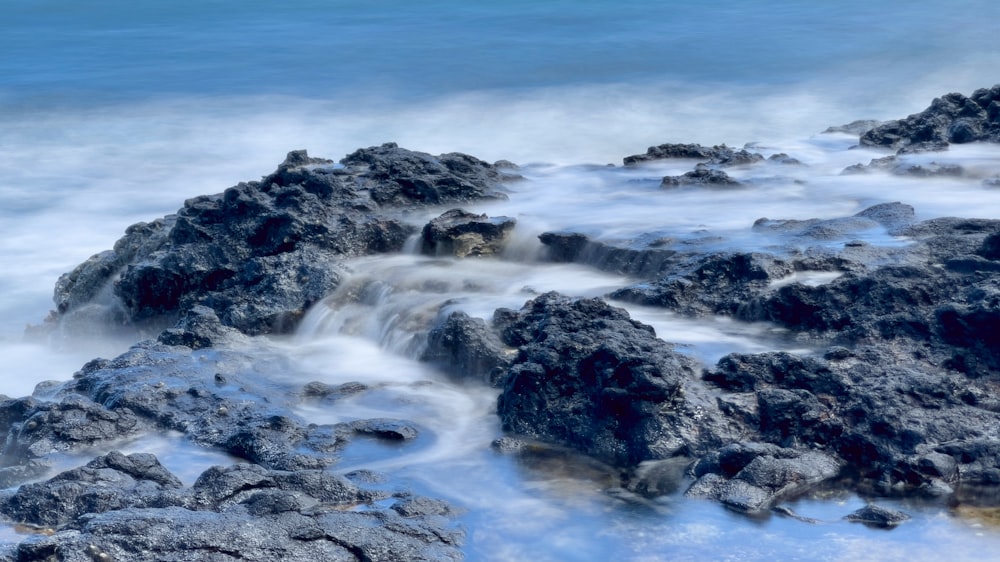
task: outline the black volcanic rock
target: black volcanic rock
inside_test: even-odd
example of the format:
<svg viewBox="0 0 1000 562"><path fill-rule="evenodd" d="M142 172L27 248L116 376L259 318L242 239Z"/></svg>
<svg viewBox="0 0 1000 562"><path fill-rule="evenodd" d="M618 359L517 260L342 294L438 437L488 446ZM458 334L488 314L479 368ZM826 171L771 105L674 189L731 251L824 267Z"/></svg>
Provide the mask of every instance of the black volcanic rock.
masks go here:
<svg viewBox="0 0 1000 562"><path fill-rule="evenodd" d="M707 147L697 144L664 144L648 148L645 154L626 156L623 161L626 166L634 165L645 162L667 159L689 159L698 160L702 163L718 166L732 166L753 164L764 161L764 157L757 153L752 153L744 149L735 150L725 145Z"/></svg>
<svg viewBox="0 0 1000 562"><path fill-rule="evenodd" d="M584 234L572 232L547 232L540 235L539 239L546 249L545 258L554 262L582 263L609 272L645 277L656 275L668 268L673 267L680 258L678 251L669 247L663 247L655 241L651 244L623 244L591 239Z"/></svg>
<svg viewBox="0 0 1000 562"><path fill-rule="evenodd" d="M694 497L707 497L718 500L730 508L744 512L758 512L766 510L782 497L799 493L823 481L838 476L842 464L830 455L821 452L782 448L770 444L749 442L731 444L703 457L693 466L692 471L697 480L687 490L686 495Z"/></svg>
<svg viewBox="0 0 1000 562"><path fill-rule="evenodd" d="M735 403L735 397L754 397L757 406L743 419L758 431L762 440L784 448L821 450L834 456L884 494L942 487L960 480L968 482L990 482L988 466L995 458L992 448L973 445L999 439L1000 408L988 398L990 383L964 377L933 367L905 352L892 354L886 346L860 346L852 352L842 348L827 354L827 359L800 357L785 353L733 354L720 360L716 368L705 371L704 378L735 394L722 400Z"/></svg>
<svg viewBox="0 0 1000 562"><path fill-rule="evenodd" d="M761 294L738 309L737 316L749 320L768 320L796 330L828 334L849 342L871 342L880 340L907 341L929 346L945 364L969 374L981 374L999 363L993 348L993 331L988 328L995 313L993 276L998 269L993 261L992 240L1000 230L1000 222L987 220L936 219L893 229L914 240L914 244L898 251L894 260L881 267L852 270L826 284L814 286L792 283Z"/></svg>
<svg viewBox="0 0 1000 562"><path fill-rule="evenodd" d="M0 470L2 481L9 485L28 479L45 466L48 457L55 452L65 452L113 443L127 437L134 436L150 429L150 425L128 408L111 409L84 396L76 394L66 394L55 400L40 400L30 397L0 401L0 429L6 433L0 453L4 468Z"/></svg>
<svg viewBox="0 0 1000 562"><path fill-rule="evenodd" d="M662 188L696 185L711 187L735 187L742 184L721 170L711 168L704 164L699 164L695 169L680 176L670 176L664 177L661 183Z"/></svg>
<svg viewBox="0 0 1000 562"><path fill-rule="evenodd" d="M401 148L394 143L387 143L380 146L360 149L342 159L341 163L348 173L349 183L357 193L367 192L370 198L380 206L405 206L415 204L449 204L488 199L507 199L506 195L499 190L500 184L505 178L497 167L469 155L458 153L451 153L434 156Z"/></svg>
<svg viewBox="0 0 1000 562"><path fill-rule="evenodd" d="M358 384L326 388L320 383L308 385L305 393L300 385L272 380L275 373L294 372L287 359L256 340L221 324L211 308L197 307L174 329L164 331L159 342L143 340L115 359L96 359L84 365L72 380L49 389L46 401L28 398L0 402L0 429L6 432L0 481L16 485L45 471L53 453L83 451L154 431L176 431L195 444L210 447L270 469L292 470L319 469L336 463L338 453L358 435L395 440L411 440L424 430L407 420L358 419L330 425L307 424L293 409L305 398L364 392L369 388Z"/></svg>
<svg viewBox="0 0 1000 562"><path fill-rule="evenodd" d="M732 426L718 413L714 402L697 381L697 366L692 360L674 351L672 346L656 338L650 327L630 319L625 312L596 299L570 299L550 292L529 302L519 311L499 309L493 321L505 344L520 349L505 375L504 389L498 401L498 411L505 431L552 443L561 444L620 466L643 461L701 453L731 438Z"/></svg>
<svg viewBox="0 0 1000 562"><path fill-rule="evenodd" d="M452 521L455 510L443 501L406 494L394 498L385 492L361 489L345 479L322 471L275 471L248 464L209 468L188 489L148 454L123 455L114 451L49 480L25 486L12 495L0 499L0 510L6 517L46 531L11 548L10 555L13 560L111 560L134 562L149 560L152 552L157 560L187 560L196 559L270 561L276 556L289 561L425 560L459 561L464 534ZM391 503L388 507L376 507L375 502Z"/></svg>
<svg viewBox="0 0 1000 562"><path fill-rule="evenodd" d="M384 439L403 451L425 446L424 427L408 420L380 418L311 425L301 415L301 403L333 410L371 390L364 384L304 383L295 364L257 335L292 331L305 310L340 285L342 259L398 250L418 231L405 217L426 217L465 203L500 198L501 169L460 153L432 156L387 145L358 150L337 164L297 151L263 181L240 184L219 195L191 198L177 214L132 226L112 250L99 254L58 280L56 321L64 328L123 325L159 335L114 358L92 360L64 384L49 383L35 398L0 401L0 430L4 431L0 484L14 488L0 494L0 513L56 534L29 538L1 553L20 559L142 559L149 554L255 560L461 559L461 538L446 502L362 486L329 470L354 439ZM501 451L565 448L594 457L633 478L629 489L648 495L673 491L687 474L695 480L687 495L713 498L739 511L756 512L829 479L850 475L861 489L881 494L948 493L954 484L1000 484L1000 410L995 373L1000 370L1000 221L946 218L917 222L912 206L888 202L842 218L761 219L745 228L759 250L717 250L723 239L711 233L677 240L656 231L627 240L601 240L571 231L541 234L549 261L582 263L634 278L611 297L693 316L725 315L739 321L763 322L802 352L733 353L707 369L604 300L545 293L516 310L498 309L489 323L445 306L421 357L462 381L498 386L497 413L506 436L496 442ZM947 143L994 139L998 102L992 89L963 100L956 94L935 101L932 112L875 128L864 136L905 153L946 147ZM106 453L117 441L155 431L179 432L183 439L237 457L242 463L208 470L187 488L148 455ZM450 210L425 227L423 250L436 256L496 254L513 221ZM681 181L732 183L721 167L761 162L762 155L723 146L663 145L625 160L627 165L663 158L692 158L703 163ZM61 453L84 454L94 447L102 455L85 465L40 482ZM908 172L926 177L951 172L926 167ZM876 166L897 167L908 159L897 155ZM879 247L886 234L901 238Z"/></svg>
<svg viewBox="0 0 1000 562"><path fill-rule="evenodd" d="M911 518L907 515L900 511L876 505L870 504L847 515L844 519L848 521L861 523L875 527L888 528L895 526Z"/></svg>
<svg viewBox="0 0 1000 562"><path fill-rule="evenodd" d="M486 256L500 253L510 233L516 224L516 220L506 217L488 217L483 214L478 215L458 209L453 209L434 219L423 228L421 253L432 255L451 255L462 258L472 256Z"/></svg>
<svg viewBox="0 0 1000 562"><path fill-rule="evenodd" d="M512 359L512 349L506 347L495 332L481 319L472 317L459 310L448 315L429 332L427 346L421 359L437 365L459 379L486 382L492 386L502 386L504 372Z"/></svg>
<svg viewBox="0 0 1000 562"><path fill-rule="evenodd" d="M154 455L146 454L125 455L116 451L94 459L82 467L64 472L47 481L23 485L0 505L0 510L8 519L41 527L61 527L88 513L98 513L134 507L163 507L181 505L182 501L178 490L184 486L175 476L162 467Z"/></svg>
<svg viewBox="0 0 1000 562"><path fill-rule="evenodd" d="M735 313L741 302L765 290L772 282L789 275L795 271L793 264L770 254L760 253L726 253L697 254L678 261L667 275L653 281L632 285L613 292L610 296L615 299L646 305L664 307L691 315L726 313Z"/></svg>
<svg viewBox="0 0 1000 562"><path fill-rule="evenodd" d="M994 374L1000 367L1000 344L995 327L1000 320L1000 293L996 285L1000 224L997 220L945 218L916 222L912 206L886 202L841 219L758 221L752 229L798 241L843 241L843 247L803 253L673 253L651 279L613 292L612 297L693 315L727 314L742 320L769 322L789 330L800 341L834 346L821 356L781 353L731 354L703 373L704 382L718 386L717 411L752 439L783 450L753 482L711 469L690 493L715 498L741 510L760 511L787 494L795 494L845 468L878 493L947 493L956 482L988 483L1000 481L995 464L1000 458L1000 401L994 397ZM558 259L590 263L602 245L581 235L550 233L544 237ZM544 396L574 396L570 391L547 390L562 378L539 359L533 391ZM851 240L851 236L883 230L907 238L907 244L880 248ZM636 265L667 249L649 246L629 251L627 262ZM819 283L800 282L795 272L828 272ZM561 442L587 451L590 444L562 438ZM788 459L814 454L810 461L798 467ZM557 350L551 357L572 357L572 351ZM605 259L594 264L605 269L613 261ZM549 403L537 402L534 407L544 411ZM545 328L558 323L547 318Z"/></svg>
<svg viewBox="0 0 1000 562"><path fill-rule="evenodd" d="M184 311L201 304L216 311L223 323L250 334L290 331L308 307L330 293L339 283L342 258L400 250L416 228L386 214L382 210L419 205L456 203L506 197L499 192L501 176L495 167L465 154L447 154L436 157L403 149L392 143L356 151L335 165L330 160L310 158L304 151L293 151L275 172L258 182L241 183L217 195L188 199L176 215L130 227L112 250L94 256L58 281L55 296L59 318L84 315L94 323L125 324L153 324L157 329L171 325Z"/></svg>
<svg viewBox="0 0 1000 562"><path fill-rule="evenodd" d="M976 90L969 98L956 92L934 99L926 110L903 119L888 121L862 134L860 139L861 145L886 147L896 149L927 143L935 144L939 147L946 147L947 143L990 142L1000 142L1000 85Z"/></svg>

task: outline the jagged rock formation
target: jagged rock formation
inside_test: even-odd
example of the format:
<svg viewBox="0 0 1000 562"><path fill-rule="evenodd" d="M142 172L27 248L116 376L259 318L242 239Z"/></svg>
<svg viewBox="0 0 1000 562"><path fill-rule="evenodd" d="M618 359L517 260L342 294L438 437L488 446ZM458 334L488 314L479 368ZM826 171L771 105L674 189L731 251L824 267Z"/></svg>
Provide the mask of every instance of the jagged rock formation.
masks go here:
<svg viewBox="0 0 1000 562"><path fill-rule="evenodd" d="M950 93L939 98L935 98L927 109L902 119L885 122L863 133L860 138L861 145L877 146L910 151L928 148L935 150L946 148L949 143L990 142L1000 142L1000 84L989 88L978 89L968 98L960 93Z"/></svg>
<svg viewBox="0 0 1000 562"><path fill-rule="evenodd" d="M53 452L85 453L95 447L112 447L124 438L168 430L179 432L192 442L226 452L245 463L206 470L191 487L186 487L151 454L107 453L78 468L0 494L0 515L40 532L0 554L10 560L90 560L105 556L122 561L148 560L152 552L160 559L189 559L203 555L220 560L273 560L276 555L288 560L459 560L464 533L453 523L454 510L441 500L413 497L406 491L369 490L323 469L335 464L339 453L355 438L408 441L423 431L410 421L379 418L355 420L331 425L308 424L292 411L301 400L322 397L327 407L335 407L339 390L312 383L303 388L279 384L270 375L290 369L279 355L268 354L257 341L221 324L213 309L195 305L176 327L163 332L159 341L144 341L113 360L97 359L86 364L72 380L47 390L47 401L25 398L0 402L0 430L5 432L3 483L8 487L42 476L51 468ZM340 390L340 396L365 392L363 384Z"/></svg>
<svg viewBox="0 0 1000 562"><path fill-rule="evenodd" d="M516 223L514 219L506 217L488 217L483 214L476 214L457 209L453 209L434 219L423 228L421 252L431 255L447 255L462 258L472 256L488 256L500 253Z"/></svg>
<svg viewBox="0 0 1000 562"><path fill-rule="evenodd" d="M450 204L507 197L501 191L503 176L498 168L468 155L454 153L437 156L406 150L390 143L353 152L337 164L325 159L310 158L305 151L293 151L274 173L256 182L244 182L217 195L188 199L176 215L131 226L111 251L101 252L59 279L55 293L57 320L74 314L122 324L152 324L157 330L168 327L195 304L215 309L223 323L249 334L286 332L295 326L305 310L335 289L340 280L342 258L398 250L418 229L388 212L406 207Z"/></svg>
<svg viewBox="0 0 1000 562"><path fill-rule="evenodd" d="M409 420L380 418L310 425L295 410L304 403L335 409L340 401L373 390L361 382L291 384L268 375L294 369L256 335L290 331L306 309L339 286L343 259L397 250L419 232L424 252L441 257L498 255L514 220L451 210L424 226L404 220L501 196L509 164L492 165L462 154L427 155L388 144L356 151L337 163L293 151L273 174L211 196L193 197L174 215L130 227L114 249L95 256L58 280L53 327L123 325L157 334L115 358L89 361L69 382L44 384L35 397L0 400L0 480L9 490L0 495L0 515L40 533L0 549L2 559L123 560L208 558L222 560L459 560L463 536L451 505L386 485L366 489L367 474L334 475L328 470L354 439L380 439L416 449L426 429ZM850 477L852 485L875 494L951 494L959 484L1000 485L1000 410L996 374L1000 367L1000 220L951 218L917 221L912 206L887 202L841 218L762 218L746 226L748 235L784 243L757 251L706 249L714 239L681 243L653 233L629 241L606 241L575 232L542 233L548 260L581 263L633 277L608 298L664 308L688 316L720 315L782 327L806 352L734 353L703 366L605 300L538 294L518 310L498 309L488 321L459 312L443 313L428 334L423 359L467 383L498 387L497 413L506 434L495 448L519 455L547 446L568 448L612 466L630 492L653 495L672 492L688 475L687 495L712 498L738 511L757 512L824 482ZM895 122L851 124L865 144L912 152L964 142L998 141L1000 87L941 97L925 112ZM244 461L208 470L187 486L150 455L113 452L119 440L166 430ZM684 178L729 183L724 166L759 164L764 156L723 146L663 145L625 159L627 166L662 158L692 158L705 164ZM856 522L892 526L906 516L873 506L850 516ZM50 476L54 454L84 454L101 450L85 465ZM862 240L870 233L906 237L908 244L878 247ZM904 172L923 177L959 173L943 165ZM867 167L893 169L906 160L897 155Z"/></svg>

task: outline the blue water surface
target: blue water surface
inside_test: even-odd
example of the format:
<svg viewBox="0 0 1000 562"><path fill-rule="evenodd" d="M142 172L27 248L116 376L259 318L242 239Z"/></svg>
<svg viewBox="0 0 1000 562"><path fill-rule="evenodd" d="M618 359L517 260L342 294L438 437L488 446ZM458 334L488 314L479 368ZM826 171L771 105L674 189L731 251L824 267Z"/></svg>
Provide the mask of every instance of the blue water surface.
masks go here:
<svg viewBox="0 0 1000 562"><path fill-rule="evenodd" d="M1000 37L988 23L1000 19L1000 2L974 0L912 2L843 0L836 2L716 0L711 2L589 1L325 1L314 0L237 2L229 0L130 1L6 0L0 10L0 91L8 103L94 104L172 95L238 95L279 94L322 98L380 96L409 99L482 89L523 89L580 84L637 83L652 81L774 85L826 78L829 83L862 77L861 84L907 75L911 77L1000 52Z"/></svg>

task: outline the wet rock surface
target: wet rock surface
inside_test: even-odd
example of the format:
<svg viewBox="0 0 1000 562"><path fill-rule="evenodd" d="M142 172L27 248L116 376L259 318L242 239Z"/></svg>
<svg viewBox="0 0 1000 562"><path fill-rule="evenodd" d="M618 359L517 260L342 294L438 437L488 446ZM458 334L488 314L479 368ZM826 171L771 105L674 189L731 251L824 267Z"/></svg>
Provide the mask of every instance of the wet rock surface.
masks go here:
<svg viewBox="0 0 1000 562"><path fill-rule="evenodd" d="M1000 437L995 399L998 343L992 335L996 248L1000 224L993 220L943 218L915 223L911 206L892 202L867 209L850 218L818 220L758 220L752 230L815 240L845 240L839 249L814 252L675 254L661 266L658 277L613 292L610 297L668 309L690 316L724 315L782 326L820 349L804 356L787 353L732 354L703 371L702 381L721 390L713 415L741 425L745 435L785 451L757 464L775 479L767 487L718 469L695 468L692 494L715 498L740 511L760 511L785 494L836 476L844 468L881 494L922 493L939 496L958 482L981 483L994 479L992 445ZM908 245L878 249L852 242L851 237L870 229L883 229L910 240ZM665 249L631 250L639 261L662 255ZM797 275L824 273L819 282L801 282ZM809 455L804 466L788 466L801 455ZM562 256L583 260L584 252L565 252ZM714 452L694 464L702 467ZM614 271L622 267L609 259Z"/></svg>
<svg viewBox="0 0 1000 562"><path fill-rule="evenodd" d="M460 311L449 314L429 332L427 346L422 356L422 360L435 364L461 380L470 380L476 382L485 382L493 386L501 386L505 377L505 372L512 359L513 349L507 347L496 333L488 327L484 320L471 317L466 313Z"/></svg>
<svg viewBox="0 0 1000 562"><path fill-rule="evenodd" d="M243 463L207 469L189 488L161 465L153 454L109 452L42 482L27 483L0 496L0 512L7 520L46 531L9 547L8 560L89 560L103 553L115 560L147 560L154 551L158 559L271 560L276 556L294 560L459 560L464 534L454 521L455 512L443 501L414 497L402 488L369 490L327 470L353 438L412 441L422 430L406 420L364 419L330 425L307 424L293 410L302 397L366 392L362 384L325 389L312 384L312 392L275 382L272 375L292 368L277 354L269 355L258 342L221 323L213 310L197 306L175 328L164 332L160 342L143 341L116 359L90 361L70 381L47 390L47 401L25 398L2 403L8 429L4 474L8 486L40 477L52 467L51 454L65 450L80 455L111 447L131 436L175 430L194 443L223 451Z"/></svg>
<svg viewBox="0 0 1000 562"><path fill-rule="evenodd" d="M706 165L723 166L733 166L753 164L764 161L764 156L758 153L749 152L745 149L736 150L725 145L707 147L697 144L664 144L648 148L646 153L628 156L623 159L623 163L627 166L653 161L669 159L682 159L697 160Z"/></svg>
<svg viewBox="0 0 1000 562"><path fill-rule="evenodd" d="M647 279L609 294L611 298L669 309L690 316L727 315L743 321L766 322L788 329L801 341L813 341L818 351L805 355L778 353L729 355L703 371L702 382L722 391L709 415L741 427L744 436L733 444L756 442L779 449L755 454L755 470L737 479L738 471L720 470L712 461L722 450L709 451L687 444L699 459L692 473L697 479L690 494L715 498L740 511L761 511L783 496L849 472L878 494L947 494L956 483L985 483L995 478L993 444L998 439L995 373L999 369L993 326L998 224L995 220L948 218L916 221L912 206L887 202L839 219L759 219L751 228L757 234L803 241L799 249L784 247L776 253L703 252L654 238L618 244L571 232L552 232L541 235L552 261L571 261ZM501 412L523 396L537 397L536 411L552 408L545 396L579 396L574 389L545 384L562 379L555 360L530 362L523 347L510 372L535 382L513 387L509 378L500 402ZM599 455L590 441L574 442L568 430L552 423L554 433L547 435L537 429L544 420L518 425L515 413L504 428ZM672 145L628 161L635 164L659 157L711 158L711 153ZM908 243L877 248L861 240L870 232L905 237ZM902 173L925 177L963 173L944 166L935 170L911 168ZM628 454L604 459L629 464L658 457ZM608 412L604 394L584 398L587 406ZM930 138L907 143L907 152L932 148ZM549 357L571 357L578 348L563 350L555 343ZM553 315L544 322L545 332L561 333ZM500 311L493 324L500 330L511 313ZM574 368L580 377L595 371L588 364ZM948 114L957 99L952 98L936 110ZM598 381L614 396L617 384ZM525 342L505 338L506 345L517 347ZM568 408L575 414L588 411L580 406ZM896 165L896 156L878 165ZM625 391L638 401L640 393ZM982 90L973 97L985 101Z"/></svg>
<svg viewBox="0 0 1000 562"><path fill-rule="evenodd" d="M501 189L502 174L496 167L470 156L456 153L435 156L403 149L390 143L353 152L336 164L330 160L309 157L305 151L293 151L275 172L258 181L240 183L221 194L191 198L175 215L131 226L111 250L96 255L59 279L56 288L57 320L81 315L114 324L152 324L158 329L170 326L185 311L199 304L214 309L224 324L250 334L290 332L308 307L330 293L340 282L342 260L347 257L397 251L418 228L398 218L398 211L407 208L506 198Z"/></svg>
<svg viewBox="0 0 1000 562"><path fill-rule="evenodd" d="M656 233L615 241L575 232L545 232L540 237L548 261L581 263L629 277L605 298L572 298L555 293L537 294L517 310L501 307L487 321L445 302L421 357L467 385L491 384L498 390L497 413L505 435L493 443L496 451L539 462L583 453L594 463L595 483L639 498L675 493L712 499L740 512L758 513L825 483L844 483L868 494L948 496L962 485L1000 486L1000 338L996 329L1000 315L1000 220L955 218L918 220L909 204L877 204L851 216L762 218L746 226L744 234L762 242L753 251L717 250L713 233L682 242ZM288 382L293 366L259 334L285 333L298 323L305 309L339 286L345 258L400 250L408 237L421 233L424 252L455 258L497 256L514 222L456 210L445 212L421 230L408 216L430 217L457 205L499 198L509 165L494 166L462 154L426 155L387 145L357 151L337 163L293 151L275 173L215 195L190 199L176 215L132 226L117 244L59 279L51 330L119 324L157 334L116 357L87 362L68 382L41 384L34 396L1 401L0 515L39 532L0 549L0 558L14 560L188 560L457 560L463 558L458 506L414 494L388 476L366 471L336 475L337 460L356 440L382 440L401 448L421 447L426 429L413 421L384 417L314 425L301 417L299 405L336 410L343 401L377 390L363 383ZM711 365L700 364L612 303L632 302L692 317L723 316L780 328L803 352L730 353ZM927 112L888 124L851 124L867 144L893 147L908 153L973 140L995 141L996 88L938 99ZM153 454L117 452L126 439L172 431L194 444L229 455L234 463L208 469L190 486L166 469ZM764 161L760 153L696 145L663 145L626 159L627 166L669 157L700 160L705 174ZM895 526L906 515L870 505L847 519L880 526ZM53 476L56 458L65 453L92 460ZM889 236L900 243L876 246L866 240Z"/></svg>
<svg viewBox="0 0 1000 562"><path fill-rule="evenodd" d="M712 498L735 510L743 512L758 512L766 510L781 497L805 490L818 483L836 476L840 473L841 463L830 455L817 451L789 449L762 443L733 443L701 458L692 468L693 475L698 479L686 491L687 496Z"/></svg>
<svg viewBox="0 0 1000 562"><path fill-rule="evenodd" d="M666 189L694 186L713 188L730 188L741 187L743 183L731 177L721 168L750 166L766 162L789 165L800 164L798 160L783 153L766 158L761 153L751 152L745 148L737 150L724 145L708 147L697 144L665 144L647 148L647 153L628 156L623 159L624 166L633 166L656 161L677 159L698 161L693 170L680 175L663 177L659 187Z"/></svg>
<svg viewBox="0 0 1000 562"><path fill-rule="evenodd" d="M939 163L934 161L924 164L908 162L898 156L893 155L871 160L867 165L856 164L844 169L844 174L868 173L876 171L888 172L895 175L919 178L956 178L966 175L966 170L959 165L948 163Z"/></svg>
<svg viewBox="0 0 1000 562"><path fill-rule="evenodd" d="M7 399L0 404L0 421L6 434L0 478L10 490L0 500L0 511L9 521L44 531L8 548L2 555L13 560L182 559L245 560L458 560L463 535L447 502L413 496L403 488L389 494L382 478L378 491L364 490L327 470L354 439L382 440L407 446L425 431L409 420L376 418L321 425L307 423L295 412L299 402L313 400L334 408L339 399L369 391L363 384L296 386L279 376L296 368L256 335L291 331L308 308L339 286L344 258L397 251L420 229L401 217L419 208L505 198L500 182L510 179L511 164L498 168L470 156L455 153L436 156L405 150L391 143L354 152L337 163L294 150L271 176L240 184L217 195L192 198L174 215L130 227L112 250L98 254L58 280L55 295L57 310L46 326L31 333L55 335L124 326L129 333L159 334L114 358L89 361L69 382L43 385L44 398ZM228 454L244 464L209 469L189 488L163 468L153 455L107 452L125 439L174 431L190 442ZM498 251L513 222L447 213L430 227L441 227L434 244L450 243L448 253L465 255ZM99 455L87 464L42 481L33 481L50 473L58 453ZM478 244L466 244L469 235L479 236Z"/></svg>
<svg viewBox="0 0 1000 562"><path fill-rule="evenodd" d="M869 505L856 511L844 517L847 521L862 523L871 526L883 528L888 528L896 526L910 518L908 515L899 511L876 505Z"/></svg>
<svg viewBox="0 0 1000 562"><path fill-rule="evenodd" d="M440 500L363 489L344 478L320 471L277 471L250 464L213 467L203 473L191 487L185 487L150 455L111 452L88 463L85 467L65 472L47 481L22 487L18 492L0 500L0 512L8 517L50 529L48 533L37 535L9 549L7 560L147 560L151 557L161 560L273 560L277 557L289 560L460 560L463 535L451 522L452 509ZM376 508L376 502L392 504L389 508Z"/></svg>
<svg viewBox="0 0 1000 562"><path fill-rule="evenodd" d="M680 176L670 176L664 177L661 183L661 188L668 188L693 185L711 187L736 187L742 184L721 170L711 168L703 164L698 164L695 169Z"/></svg>
<svg viewBox="0 0 1000 562"><path fill-rule="evenodd" d="M434 219L423 228L421 252L431 255L447 255L462 258L472 256L486 256L498 254L503 248L505 243L516 223L514 219L506 217L488 217L484 214L471 213L457 209L449 211Z"/></svg>
<svg viewBox="0 0 1000 562"><path fill-rule="evenodd" d="M498 310L493 320L505 344L520 350L505 372L503 391L498 401L498 413L505 431L561 444L616 464L629 464L681 455L696 454L730 438L733 428L715 412L715 402L697 385L697 365L654 335L652 328L629 319L628 314L597 299L570 299L550 293L529 301L521 311Z"/></svg>
<svg viewBox="0 0 1000 562"><path fill-rule="evenodd" d="M539 240L545 247L547 259L554 262L581 263L594 266L605 271L642 277L655 275L671 267L680 259L684 257L678 250L661 245L662 241L654 239L650 242L617 244L612 242L591 239L586 235L574 232L547 232L539 235Z"/></svg>
<svg viewBox="0 0 1000 562"><path fill-rule="evenodd" d="M959 144L973 142L1000 142L1000 86L978 89L968 97L959 93L951 93L935 99L926 110L902 119L885 122L863 133L860 138L861 145L885 147L895 149L929 147L936 149L947 147L948 143Z"/></svg>

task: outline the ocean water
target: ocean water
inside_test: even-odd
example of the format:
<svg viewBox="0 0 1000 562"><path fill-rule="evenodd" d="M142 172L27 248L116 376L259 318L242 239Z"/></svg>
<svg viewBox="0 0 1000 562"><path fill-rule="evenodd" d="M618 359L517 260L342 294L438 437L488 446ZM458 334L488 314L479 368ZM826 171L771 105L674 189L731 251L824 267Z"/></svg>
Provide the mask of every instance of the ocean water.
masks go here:
<svg viewBox="0 0 1000 562"><path fill-rule="evenodd" d="M788 241L758 238L748 231L756 218L839 218L887 200L909 202L923 219L943 215L1000 218L1000 190L984 187L980 179L1000 174L1000 147L956 146L945 155L915 156L961 163L978 178L920 180L882 175L840 176L843 168L884 154L852 148L857 138L819 131L859 118L890 119L920 111L936 96L953 91L965 93L1000 82L1000 2L975 0L925 1L535 1L202 1L6 0L0 6L0 266L0 394L26 396L38 381L67 379L87 360L120 352L130 341L90 341L58 350L22 340L24 325L40 322L52 307L51 290L59 275L114 243L128 225L175 211L185 199L266 175L294 148L336 160L357 148L388 142L431 153L462 151L490 161L504 158L522 165L526 180L510 185L511 201L469 209L517 217L516 243L500 261L473 265L401 255L359 259L349 285L378 288L378 298L358 303L336 294L312 312L298 334L273 345L298 365L302 380L383 382L384 391L332 413L303 409L302 415L318 421L375 414L414 418L433 435L410 450L358 449L344 464L385 469L426 491L468 507L469 560L792 560L932 560L945 550L953 560L977 560L1000 545L1000 532L934 504L901 505L916 518L888 534L844 523L839 518L864 503L854 495L802 499L795 509L824 522L815 526L778 518L748 519L709 503L669 496L643 505L615 496L613 475L579 461L551 459L532 464L494 456L487 446L498 434L492 391L455 386L412 358L441 303L487 318L497 306L518 307L536 290L599 296L624 280L583 267L536 264L537 233L566 228L617 241L648 232L683 239L712 235L722 247L767 247ZM805 165L731 171L753 187L737 191L659 190L659 177L687 172L691 163L670 162L629 169L605 166L665 141L754 146L765 155L786 151ZM721 319L685 322L661 311L630 308L632 313L706 363L734 350L795 349L795 343L766 326L748 326ZM128 445L155 453L185 476L219 459L189 453L174 435ZM905 244L879 231L860 234L873 244ZM428 281L457 281L447 292L427 291Z"/></svg>

